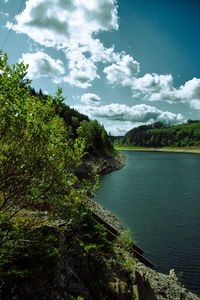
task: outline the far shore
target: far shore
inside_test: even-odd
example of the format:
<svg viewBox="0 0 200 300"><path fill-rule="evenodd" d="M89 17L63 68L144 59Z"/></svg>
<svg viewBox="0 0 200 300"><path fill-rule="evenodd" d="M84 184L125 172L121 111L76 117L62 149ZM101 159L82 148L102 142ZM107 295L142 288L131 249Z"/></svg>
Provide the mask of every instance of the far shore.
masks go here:
<svg viewBox="0 0 200 300"><path fill-rule="evenodd" d="M118 146L114 148L117 150L124 150L139 151L143 151L160 152L172 152L189 153L195 153L200 154L200 148L190 148L168 147L159 148L147 147L140 147L122 146L123 147Z"/></svg>

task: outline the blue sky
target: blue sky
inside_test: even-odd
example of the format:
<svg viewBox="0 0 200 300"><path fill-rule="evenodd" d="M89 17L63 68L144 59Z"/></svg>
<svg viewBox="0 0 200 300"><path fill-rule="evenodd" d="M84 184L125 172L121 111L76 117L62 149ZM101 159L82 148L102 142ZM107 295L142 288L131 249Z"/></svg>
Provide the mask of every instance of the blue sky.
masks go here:
<svg viewBox="0 0 200 300"><path fill-rule="evenodd" d="M3 48L8 54L10 64L22 60L29 65L28 77L32 80L32 85L38 91L40 87L44 92L54 94L58 86L63 87L63 94L66 98L66 103L92 118L100 121L108 131L115 135L122 135L128 130L136 126L161 121L167 124L178 124L190 119L199 119L200 101L200 0L95 0L0 0L0 41L2 46L10 29L10 33Z"/></svg>

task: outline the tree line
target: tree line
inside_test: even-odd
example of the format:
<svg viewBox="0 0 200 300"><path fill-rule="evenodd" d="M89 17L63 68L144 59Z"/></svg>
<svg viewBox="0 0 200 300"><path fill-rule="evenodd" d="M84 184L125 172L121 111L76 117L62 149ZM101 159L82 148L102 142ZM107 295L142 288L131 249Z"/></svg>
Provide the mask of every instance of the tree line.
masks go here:
<svg viewBox="0 0 200 300"><path fill-rule="evenodd" d="M132 129L126 133L124 137L118 138L113 142L117 146L125 146L148 147L200 147L200 121L196 120L188 120L187 123L182 124L175 126L166 126L161 122L157 122L153 124L147 125L143 125Z"/></svg>

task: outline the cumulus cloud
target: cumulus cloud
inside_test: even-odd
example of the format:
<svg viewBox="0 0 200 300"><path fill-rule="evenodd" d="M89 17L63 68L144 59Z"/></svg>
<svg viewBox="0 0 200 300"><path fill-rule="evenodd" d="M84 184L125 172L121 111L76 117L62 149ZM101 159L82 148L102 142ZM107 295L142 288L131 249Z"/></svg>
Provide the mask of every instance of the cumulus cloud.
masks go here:
<svg viewBox="0 0 200 300"><path fill-rule="evenodd" d="M101 99L98 95L90 93L85 93L87 94L83 94L81 98L81 102L87 105L99 105L101 100Z"/></svg>
<svg viewBox="0 0 200 300"><path fill-rule="evenodd" d="M120 60L120 54L114 51L114 45L110 48L105 48L103 44L97 39L89 39L87 45L71 45L70 48L62 49L65 53L66 57L69 61L68 67L69 69L69 75L64 78L64 81L69 83L72 85L83 88L91 87L93 80L100 78L97 72L97 63L99 62L106 63Z"/></svg>
<svg viewBox="0 0 200 300"><path fill-rule="evenodd" d="M175 92L176 97L182 99L186 101L195 100L200 100L200 79L194 78L193 79L188 81L177 90Z"/></svg>
<svg viewBox="0 0 200 300"><path fill-rule="evenodd" d="M137 89L146 92L157 93L162 91L165 90L171 91L173 88L173 80L172 75L166 75L150 74L146 74L146 75L133 81L132 84L132 89Z"/></svg>
<svg viewBox="0 0 200 300"><path fill-rule="evenodd" d="M43 52L39 51L35 53L27 53L22 55L22 59L19 61L24 61L25 64L29 64L28 73L29 74L27 74L30 79L44 77L51 77L55 80L58 80L59 76L63 75L65 72L62 61L60 60L55 60Z"/></svg>
<svg viewBox="0 0 200 300"><path fill-rule="evenodd" d="M189 103L192 107L195 100L196 101L200 100L200 79L194 78L193 79L188 81L183 85L178 88L174 88L173 85L173 79L171 75L167 75L165 76L159 75L160 79L162 76L162 81L160 81L156 82L153 88L153 89L148 86L146 91L150 94L149 101L167 101L171 103L178 103L176 102ZM141 91L145 91L145 87L141 85L138 85ZM137 88L136 84L135 87Z"/></svg>
<svg viewBox="0 0 200 300"><path fill-rule="evenodd" d="M123 86L131 86L135 78L138 74L140 70L139 65L139 63L132 58L132 57L128 55L122 54L122 57L118 59L118 61L109 66L103 69L105 74L106 72L106 76L109 83L114 84L120 84Z"/></svg>
<svg viewBox="0 0 200 300"><path fill-rule="evenodd" d="M123 135L129 130L135 127L145 124L149 124L160 121L167 125L168 124L178 124L184 121L184 117L180 114L175 114L171 112L165 111L160 110L155 107L150 106L143 104L137 105L130 107L126 105L122 104L115 104L117 103L104 106L83 105L74 106L75 109L82 113L88 115L92 119L98 119L103 122L106 129L109 133L110 131L112 135Z"/></svg>
<svg viewBox="0 0 200 300"><path fill-rule="evenodd" d="M69 66L68 64L69 71L69 75L65 77L64 77L63 81L67 82L72 85L83 88L87 88L87 87L91 86L91 82L96 78L99 78L99 75L97 73L97 68L95 64L82 53L83 49L79 48L75 48L72 50L67 50L69 51L65 54L69 60Z"/></svg>
<svg viewBox="0 0 200 300"><path fill-rule="evenodd" d="M171 112L165 111L160 110L155 107L150 106L143 104L137 105L130 107L124 104L113 103L109 105L104 106L96 107L90 105L86 106L74 106L74 108L83 113L88 115L92 118L99 118L108 120L125 122L138 123L151 123L155 122L160 121L166 124L176 124L180 123L185 118L180 114L175 114Z"/></svg>
<svg viewBox="0 0 200 300"><path fill-rule="evenodd" d="M116 0L92 0L88 1L82 0L27 0L25 9L20 15L16 16L16 24L7 23L7 27L11 28L17 32L26 34L38 43L47 47L56 47L64 52L69 62L69 74L63 78L64 82L83 88L89 87L94 79L99 78L96 63L100 61L105 62L114 62L120 55L114 53L114 47L109 48L105 48L99 40L93 37L100 31L118 30L118 21Z"/></svg>
<svg viewBox="0 0 200 300"><path fill-rule="evenodd" d="M65 82L73 86L85 89L91 86L93 81L100 78L98 71L98 63L101 62L107 64L103 71L109 83L126 87L131 87L134 98L138 98L148 101L163 101L171 103L187 103L194 109L199 109L200 93L200 79L194 78L178 88L173 87L173 79L172 75L147 74L139 78L140 65L132 56L128 55L124 52L119 53L115 52L114 46L108 48L104 47L103 43L97 38L97 34L103 31L118 30L118 11L117 0L27 0L25 9L16 18L14 24L7 22L7 28L11 28L18 33L22 33L27 35L36 42L45 47L54 47L63 52L67 61L68 73L65 75L63 63L59 60L57 61L41 52L33 54L28 53L23 55L24 62L30 64L29 73L30 78L38 78L42 76L51 76L56 83L61 82Z"/></svg>
<svg viewBox="0 0 200 300"><path fill-rule="evenodd" d="M142 77L136 77L139 72L139 64L126 54L121 61L105 68L104 71L107 75L108 82L114 84L119 84L123 86L130 86L133 92L133 98L140 98L146 101L162 101L171 103L186 103L190 105L193 109L199 109L200 93L200 79L194 78L188 81L183 85L176 89L173 84L173 78L171 74L164 75L152 74L146 74ZM132 73L129 69L130 63L132 68Z"/></svg>

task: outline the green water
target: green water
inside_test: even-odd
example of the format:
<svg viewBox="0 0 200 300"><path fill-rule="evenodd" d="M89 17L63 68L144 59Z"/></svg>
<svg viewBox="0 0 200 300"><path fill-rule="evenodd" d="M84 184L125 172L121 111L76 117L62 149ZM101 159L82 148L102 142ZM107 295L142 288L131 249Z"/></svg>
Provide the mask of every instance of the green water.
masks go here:
<svg viewBox="0 0 200 300"><path fill-rule="evenodd" d="M121 151L127 156L127 161L126 166L122 169L107 175L102 180L101 187L96 193L95 200L99 203L118 216L127 227L131 229L133 237L136 242L145 252L145 256L151 260L156 266L155 269L164 273L168 273L171 268L174 268L179 278L188 289L200 294L200 154L152 152Z"/></svg>

